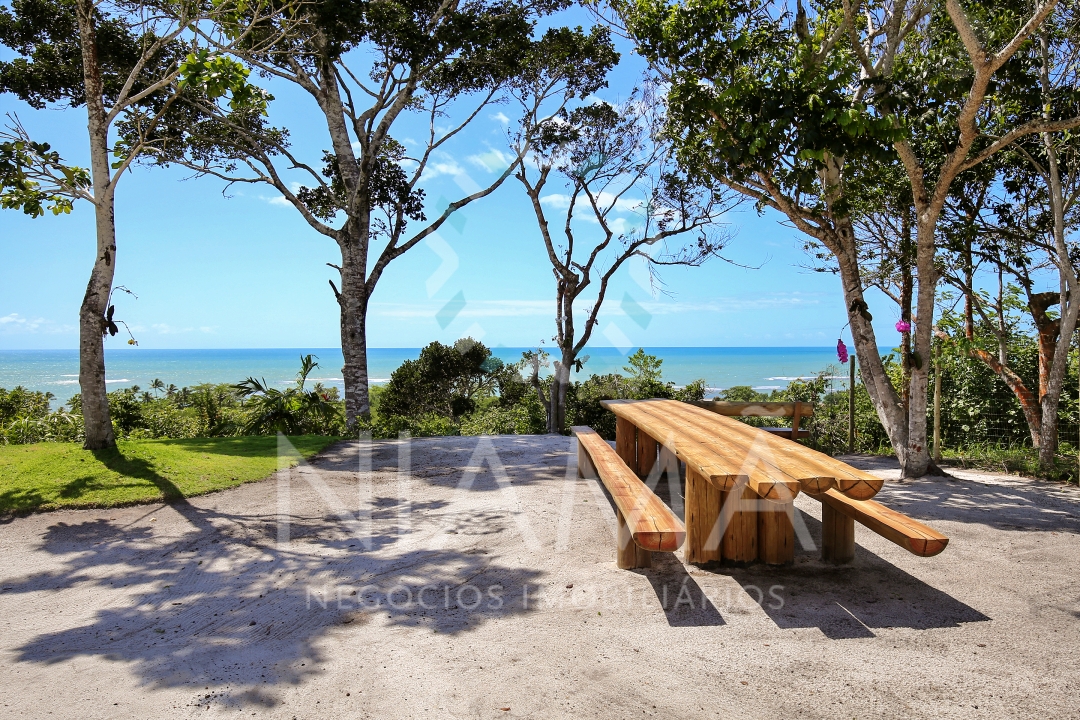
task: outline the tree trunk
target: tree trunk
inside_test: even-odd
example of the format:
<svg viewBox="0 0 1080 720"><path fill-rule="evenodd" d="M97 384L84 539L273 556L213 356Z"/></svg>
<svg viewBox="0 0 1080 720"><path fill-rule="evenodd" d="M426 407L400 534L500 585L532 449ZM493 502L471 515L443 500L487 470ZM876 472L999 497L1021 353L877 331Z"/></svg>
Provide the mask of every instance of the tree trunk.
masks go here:
<svg viewBox="0 0 1080 720"><path fill-rule="evenodd" d="M930 218L920 218L918 225L916 253L917 259L918 286L913 360L910 381L910 403L907 408L908 426L906 453L901 460L901 477L918 477L925 475L930 465L927 416L928 408L929 369L932 349L932 338L938 271L934 263L936 251L934 237L937 215Z"/></svg>
<svg viewBox="0 0 1080 720"><path fill-rule="evenodd" d="M914 279L912 271L911 242L911 234L910 221L906 211L903 216L900 241L901 273L900 303L901 319L910 324L912 320L912 307L914 291ZM902 402L905 408L910 407L910 383L912 360L912 334L910 329L901 333L902 365L903 385L901 389L902 397Z"/></svg>
<svg viewBox="0 0 1080 720"><path fill-rule="evenodd" d="M96 49L96 35L93 16L94 4L92 0L78 0L76 6L86 93L91 164L95 204L96 240L96 258L80 311L80 387L85 430L84 448L92 450L115 448L116 444L108 404L105 371L103 324L114 278L116 255L114 201L108 145L108 127L103 99L103 87Z"/></svg>
<svg viewBox="0 0 1080 720"><path fill-rule="evenodd" d="M844 293L844 301L847 307L851 331L862 379L880 420L902 465L907 449L907 439L908 425L900 399L887 374L878 349L874 329L871 322L860 311L865 305L853 230L849 220L841 219L836 222L839 240L836 256Z"/></svg>
<svg viewBox="0 0 1080 720"><path fill-rule="evenodd" d="M1006 365L1001 364L993 355L979 348L973 348L969 351L971 356L981 361L995 373L1011 390L1019 403L1028 425L1034 448L1040 447L1041 441L1041 412L1040 402L1016 373Z"/></svg>
<svg viewBox="0 0 1080 720"><path fill-rule="evenodd" d="M874 330L863 292L864 288L859 267L858 245L850 216L837 211L833 216L833 234L826 244L836 257L844 294L844 300L848 310L849 323L864 385L903 468L907 451L908 426L901 401L887 374L878 349ZM843 178L843 158L829 157L821 169L819 178L830 212L838 207L842 198Z"/></svg>
<svg viewBox="0 0 1080 720"><path fill-rule="evenodd" d="M1053 358L1046 379L1045 394L1042 398L1042 421L1039 460L1040 472L1047 473L1052 470L1058 446L1058 409L1068 361L1069 349L1080 312L1080 289L1069 252L1065 242L1065 202L1056 147L1053 136L1049 133L1042 133L1041 137L1046 152L1047 186L1053 221L1053 239L1056 252L1055 264L1058 268L1060 317L1058 329L1059 334ZM1044 118L1049 118L1051 113L1050 92L1050 67L1047 32L1042 32L1039 39L1041 58L1040 80L1044 99ZM1040 350L1042 343L1042 333L1040 327Z"/></svg>
<svg viewBox="0 0 1080 720"><path fill-rule="evenodd" d="M554 370L550 392L547 432L562 434L566 429L566 400L568 388L570 381L570 368L574 366L575 354L572 349L564 349L561 354L562 359L553 363Z"/></svg>
<svg viewBox="0 0 1080 720"><path fill-rule="evenodd" d="M344 360L342 375L345 386L346 426L351 430L355 428L358 421L370 418L370 405L366 327L366 314L368 307L368 291L366 281L365 256L355 250L357 245L347 236L339 241L342 251L341 281L343 290L335 295L340 308L341 341Z"/></svg>
<svg viewBox="0 0 1080 720"><path fill-rule="evenodd" d="M1029 302L1029 306L1038 335L1038 346L1039 398L1040 402L1047 396L1049 378L1055 355L1061 327L1060 319L1053 319L1048 316L1047 310L1060 302L1060 294L1055 292L1045 292L1032 295Z"/></svg>

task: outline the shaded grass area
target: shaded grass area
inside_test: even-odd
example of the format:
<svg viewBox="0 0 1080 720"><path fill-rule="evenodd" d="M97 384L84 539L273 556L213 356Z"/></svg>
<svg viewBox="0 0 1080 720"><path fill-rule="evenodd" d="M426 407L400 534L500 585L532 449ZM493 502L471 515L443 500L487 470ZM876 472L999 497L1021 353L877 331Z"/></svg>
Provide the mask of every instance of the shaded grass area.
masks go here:
<svg viewBox="0 0 1080 720"><path fill-rule="evenodd" d="M85 451L76 443L46 443L0 446L0 515L64 508L107 507L178 499L220 490L267 477L278 468L278 438L273 436L251 437L125 440L119 442L117 451ZM301 456L308 459L340 438L320 436L289 437L291 444Z"/></svg>
<svg viewBox="0 0 1080 720"><path fill-rule="evenodd" d="M977 445L959 450L943 448L941 466L945 468L954 467L1006 473L1077 484L1078 474L1078 464L1077 457L1071 446L1063 442L1060 451L1055 457L1054 467L1049 473L1040 471L1038 461L1038 450L1024 446Z"/></svg>

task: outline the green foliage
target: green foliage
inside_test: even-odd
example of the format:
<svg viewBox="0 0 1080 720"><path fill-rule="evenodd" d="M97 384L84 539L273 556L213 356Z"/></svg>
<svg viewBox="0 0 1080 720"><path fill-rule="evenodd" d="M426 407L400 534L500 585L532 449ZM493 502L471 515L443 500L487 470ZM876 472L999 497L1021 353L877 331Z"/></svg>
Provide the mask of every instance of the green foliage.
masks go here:
<svg viewBox="0 0 1080 720"><path fill-rule="evenodd" d="M478 411L462 419L460 430L460 435L543 434L546 430L546 416L545 409L534 395L528 395L514 404L496 405Z"/></svg>
<svg viewBox="0 0 1080 720"><path fill-rule="evenodd" d="M10 391L0 388L0 445L11 444L20 444L49 441L81 441L83 437L82 415L62 409L51 412L50 403L53 398L52 394L26 390L20 386Z"/></svg>
<svg viewBox="0 0 1080 720"><path fill-rule="evenodd" d="M816 449L829 454L840 454L848 452L848 429L849 391L845 389L825 394L815 404L815 416L801 421L801 425L812 432L808 444ZM858 453L890 454L893 450L864 384L855 384L855 442L854 451Z"/></svg>
<svg viewBox="0 0 1080 720"><path fill-rule="evenodd" d="M704 396L705 380L696 380L679 389L672 382L661 382L661 367L663 361L640 348L627 359L628 365L623 368L628 377L620 374L592 375L586 381L570 383L567 393L567 425L587 425L607 439L615 439L615 416L600 405L602 400L664 398L686 401L701 400Z"/></svg>
<svg viewBox="0 0 1080 720"><path fill-rule="evenodd" d="M268 386L264 379L260 381L250 377L235 386L240 397L246 398L247 421L244 427L245 434L309 434L332 435L345 430L340 406L336 402L336 388L328 390L318 383L310 391L305 387L309 373L318 366L312 354L301 356L301 368L297 375L295 386L282 390Z"/></svg>
<svg viewBox="0 0 1080 720"><path fill-rule="evenodd" d="M645 353L642 347L627 358L627 365L623 367L630 397L639 398L658 397L665 393L666 389L661 380L662 374L661 367L663 362L660 358Z"/></svg>
<svg viewBox="0 0 1080 720"><path fill-rule="evenodd" d="M241 63L230 57L214 54L203 48L189 54L179 66L180 77L179 90L195 89L207 99L212 101L228 95L231 110L247 110L266 115L268 103L274 99L272 95L248 82L250 71Z"/></svg>
<svg viewBox="0 0 1080 720"><path fill-rule="evenodd" d="M58 153L52 150L47 143L37 143L16 135L10 136L5 134L0 137L13 137L0 143L0 208L21 210L25 214L35 218L44 215L46 208L55 215L70 213L73 206L71 195L79 190L89 188L92 183L88 171L78 167L64 165ZM44 175L57 180L44 188L39 180L32 177L31 173L36 171L38 177Z"/></svg>
<svg viewBox="0 0 1080 720"><path fill-rule="evenodd" d="M418 221L426 220L423 208L425 193L424 189L414 189L409 175L400 164L406 153L405 147L392 138L387 138L378 155L372 162L369 181L372 205L392 215L401 214L396 227L400 233L404 231L409 220ZM337 156L329 152L324 152L322 173L330 182L315 188L301 187L297 193L297 198L318 218L328 221L349 208L349 194L342 176ZM372 218L373 230L377 236L386 236L391 228L382 218Z"/></svg>
<svg viewBox="0 0 1080 720"><path fill-rule="evenodd" d="M762 171L773 176L785 195L798 196L814 210L825 211L818 172L829 155L869 169L896 159L890 144L901 136L904 125L899 117L868 106L858 95L860 68L848 44L838 43L822 56L816 52L836 29L842 15L838 6L822 6L806 28L800 28L793 13L763 0L692 0L678 4L662 0L632 0L616 3L643 55L670 76L668 132L679 141L679 156L683 163L701 174L742 182ZM831 212L846 212L834 206Z"/></svg>
<svg viewBox="0 0 1080 720"><path fill-rule="evenodd" d="M36 109L43 109L47 104L62 103L76 108L86 103L81 49L74 0L13 0L0 8L0 43L19 55L13 60L0 62L0 93L12 93ZM94 17L98 58L106 103L110 104L119 96L130 73L140 58L144 41L153 39L139 37L124 18L105 15L95 2ZM147 64L135 79L135 92L146 87L154 71L162 69L158 62L168 62L171 57L166 56Z"/></svg>
<svg viewBox="0 0 1080 720"><path fill-rule="evenodd" d="M239 384L203 384L179 389L156 379L150 386L157 394L143 391L138 385L110 392L108 398L114 432L117 437L131 439L169 438L182 439L252 435L271 435L276 433L336 436L344 433L343 406L336 388L327 388L318 383L308 390L306 386L307 376L319 364L309 355L301 357L301 367L294 386L283 390L268 388L266 382L249 379ZM83 437L81 396L77 394L69 402L69 409L50 411L51 394L16 388L11 391L0 389L0 444L18 444L51 441L80 441Z"/></svg>
<svg viewBox="0 0 1080 720"><path fill-rule="evenodd" d="M406 361L392 373L388 384L382 392L379 402L379 413L385 417L398 416L413 418L436 415L456 420L475 411L484 399L495 397L504 385L519 393L521 383L520 365L507 365L493 355L485 345L470 338L462 338L451 347L435 341L423 348L418 359Z"/></svg>

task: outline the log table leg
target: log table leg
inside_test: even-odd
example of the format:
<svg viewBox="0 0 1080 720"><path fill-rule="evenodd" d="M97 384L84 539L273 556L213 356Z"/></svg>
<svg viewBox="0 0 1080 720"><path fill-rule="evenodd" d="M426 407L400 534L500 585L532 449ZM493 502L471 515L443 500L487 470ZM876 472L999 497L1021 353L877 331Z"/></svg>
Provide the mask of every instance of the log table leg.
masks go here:
<svg viewBox="0 0 1080 720"><path fill-rule="evenodd" d="M854 519L834 509L826 503L822 503L822 559L827 562L838 564L851 562L854 558L855 552L854 529L855 523Z"/></svg>
<svg viewBox="0 0 1080 720"><path fill-rule="evenodd" d="M653 470L657 462L658 444L656 440L647 434L639 430L637 438L637 472L640 477L648 477Z"/></svg>
<svg viewBox="0 0 1080 720"><path fill-rule="evenodd" d="M794 562L794 535L793 520L794 506L793 502L786 503L760 503L758 515L758 531L759 559L766 564L780 565Z"/></svg>
<svg viewBox="0 0 1080 720"><path fill-rule="evenodd" d="M637 437L637 428L628 420L616 417L616 441L615 448L616 452L631 470L636 470L637 466L637 455L636 451Z"/></svg>
<svg viewBox="0 0 1080 720"><path fill-rule="evenodd" d="M722 543L723 550L722 559L737 563L747 563L755 561L758 557L758 521L756 509L760 497L743 480L731 490L723 494L721 517L721 526L725 528Z"/></svg>
<svg viewBox="0 0 1080 720"><path fill-rule="evenodd" d="M692 564L703 564L714 561L720 561L722 556L721 547L722 536L718 522L721 505L721 493L714 485L688 465L686 471L685 512L686 537L684 549L685 562Z"/></svg>
<svg viewBox="0 0 1080 720"><path fill-rule="evenodd" d="M618 530L617 537L617 568L624 569L647 568L652 566L652 553L639 547L634 541L629 527L621 511L616 510Z"/></svg>

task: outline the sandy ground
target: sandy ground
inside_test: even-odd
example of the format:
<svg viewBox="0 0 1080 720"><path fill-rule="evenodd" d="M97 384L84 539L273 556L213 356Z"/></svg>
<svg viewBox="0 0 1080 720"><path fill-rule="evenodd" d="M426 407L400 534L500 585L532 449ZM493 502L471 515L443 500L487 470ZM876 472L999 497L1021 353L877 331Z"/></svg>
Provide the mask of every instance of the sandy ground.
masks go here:
<svg viewBox="0 0 1080 720"><path fill-rule="evenodd" d="M864 457L850 460L890 477L879 499L949 535L951 544L938 558L919 559L857 525L858 556L850 567L825 567L814 549L800 546L794 566L699 569L681 564L681 555L657 554L653 570L621 571L614 566L613 508L595 481L577 479L570 438L500 436L375 443L371 474L357 475L362 462L356 445L338 445L307 468L177 505L50 513L0 521L0 716L373 718L646 717L1080 717L1080 492L1073 488L971 472L901 484L889 463ZM820 532L820 505L800 496L797 517L816 546Z"/></svg>

